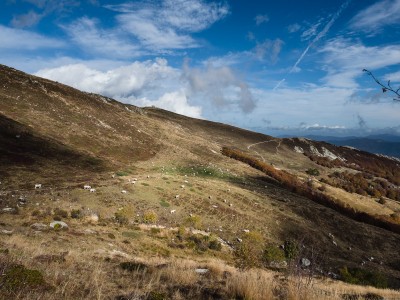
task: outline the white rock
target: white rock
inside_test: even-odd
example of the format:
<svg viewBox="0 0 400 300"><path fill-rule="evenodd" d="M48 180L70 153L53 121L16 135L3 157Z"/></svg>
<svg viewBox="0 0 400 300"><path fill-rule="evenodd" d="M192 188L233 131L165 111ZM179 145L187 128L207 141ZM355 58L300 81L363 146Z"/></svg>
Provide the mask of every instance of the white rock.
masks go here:
<svg viewBox="0 0 400 300"><path fill-rule="evenodd" d="M301 261L302 266L307 267L311 265L311 261L310 260L306 258L302 258Z"/></svg>
<svg viewBox="0 0 400 300"><path fill-rule="evenodd" d="M248 233L251 231L247 229L243 229L243 232Z"/></svg>
<svg viewBox="0 0 400 300"><path fill-rule="evenodd" d="M126 194L128 192L126 190L122 190L121 193Z"/></svg>
<svg viewBox="0 0 400 300"><path fill-rule="evenodd" d="M45 230L49 227L45 224L41 223L35 223L30 226L32 229L42 231L40 230Z"/></svg>
<svg viewBox="0 0 400 300"><path fill-rule="evenodd" d="M0 231L0 233L1 233L5 235L12 235L13 231L11 230L4 230L6 229Z"/></svg>
<svg viewBox="0 0 400 300"><path fill-rule="evenodd" d="M58 224L62 227L60 228L68 228L68 226L65 222L59 221L54 221L50 223L50 227L53 228Z"/></svg>
<svg viewBox="0 0 400 300"><path fill-rule="evenodd" d="M207 269L197 268L199 269L195 269L195 272L199 274L205 274L209 272L209 270Z"/></svg>
<svg viewBox="0 0 400 300"><path fill-rule="evenodd" d="M6 207L7 208L3 208L2 211L5 212L11 212L15 210L14 208Z"/></svg>

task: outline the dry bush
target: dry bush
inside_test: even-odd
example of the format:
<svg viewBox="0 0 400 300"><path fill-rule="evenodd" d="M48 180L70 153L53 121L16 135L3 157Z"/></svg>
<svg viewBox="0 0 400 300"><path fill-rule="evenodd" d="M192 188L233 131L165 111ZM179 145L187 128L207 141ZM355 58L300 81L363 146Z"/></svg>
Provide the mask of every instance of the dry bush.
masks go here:
<svg viewBox="0 0 400 300"><path fill-rule="evenodd" d="M169 284L188 285L195 285L198 280L198 274L194 271L197 267L197 263L193 261L187 260L173 260L167 267L161 270L161 278Z"/></svg>
<svg viewBox="0 0 400 300"><path fill-rule="evenodd" d="M275 282L274 283L273 273L268 273L258 269L252 269L242 272L235 272L227 279L226 284L226 289L229 296L233 298L258 300L262 300L275 299L274 295L274 291L277 286Z"/></svg>

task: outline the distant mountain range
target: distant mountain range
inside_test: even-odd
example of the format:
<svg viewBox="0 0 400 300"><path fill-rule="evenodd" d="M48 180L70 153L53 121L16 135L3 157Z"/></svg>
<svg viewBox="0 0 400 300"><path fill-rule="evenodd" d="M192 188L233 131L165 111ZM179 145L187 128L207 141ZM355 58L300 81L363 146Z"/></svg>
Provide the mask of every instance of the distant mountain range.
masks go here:
<svg viewBox="0 0 400 300"><path fill-rule="evenodd" d="M369 152L377 154L381 154L394 157L400 158L400 136L385 134L380 135L372 135L364 137L356 137L352 136L348 137L341 137L325 136L311 135L305 136L306 138L319 141L323 141L339 146L348 146L352 147Z"/></svg>

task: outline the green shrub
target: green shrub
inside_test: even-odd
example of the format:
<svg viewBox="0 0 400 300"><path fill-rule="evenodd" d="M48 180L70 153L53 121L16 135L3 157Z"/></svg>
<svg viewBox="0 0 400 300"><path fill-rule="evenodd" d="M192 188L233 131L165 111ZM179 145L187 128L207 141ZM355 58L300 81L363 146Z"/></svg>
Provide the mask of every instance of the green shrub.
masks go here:
<svg viewBox="0 0 400 300"><path fill-rule="evenodd" d="M126 225L130 222L128 221L134 217L134 211L133 207L129 206L127 207L125 207L117 211L114 215L116 221L120 224Z"/></svg>
<svg viewBox="0 0 400 300"><path fill-rule="evenodd" d="M265 242L263 236L258 232L249 232L243 236L242 241L238 244L236 248L235 253L239 260L240 267L246 268L260 266L263 254L264 246Z"/></svg>
<svg viewBox="0 0 400 300"><path fill-rule="evenodd" d="M295 241L289 240L284 242L284 253L286 258L289 259L295 259L298 255L299 250L298 245Z"/></svg>
<svg viewBox="0 0 400 300"><path fill-rule="evenodd" d="M48 286L44 279L44 278L41 272L37 270L29 269L22 265L15 265L12 266L4 272L3 276L0 277L0 288L4 289L8 292L16 292L22 289L34 290L38 289L47 288Z"/></svg>
<svg viewBox="0 0 400 300"><path fill-rule="evenodd" d="M190 227L192 227L196 229L200 229L201 227L202 221L200 216L197 215L193 215L189 217L185 220L185 223Z"/></svg>
<svg viewBox="0 0 400 300"><path fill-rule="evenodd" d="M146 211L143 216L143 222L145 223L152 224L156 223L158 219L158 215L154 211L150 210L148 211Z"/></svg>
<svg viewBox="0 0 400 300"><path fill-rule="evenodd" d="M319 170L314 168L310 168L305 171L308 175L315 176L319 176L320 174Z"/></svg>
<svg viewBox="0 0 400 300"><path fill-rule="evenodd" d="M358 268L354 268L350 269L345 266L339 270L340 278L344 281L348 283L362 285L368 285L373 286L379 288L387 288L388 284L387 283L387 278L383 274L376 272L368 270Z"/></svg>
<svg viewBox="0 0 400 300"><path fill-rule="evenodd" d="M68 218L68 212L65 210L59 208L55 208L54 211L54 217L57 217L61 219L62 218ZM58 221L60 221L59 219Z"/></svg>
<svg viewBox="0 0 400 300"><path fill-rule="evenodd" d="M147 300L164 300L168 299L168 298L165 293L160 292L156 291L151 291L147 297Z"/></svg>
<svg viewBox="0 0 400 300"><path fill-rule="evenodd" d="M266 247L263 254L263 258L267 263L274 262L281 262L285 260L285 252L281 249L275 246L271 246L273 245Z"/></svg>
<svg viewBox="0 0 400 300"><path fill-rule="evenodd" d="M222 249L222 245L216 238L212 238L209 242L208 248L212 250L219 251L223 250Z"/></svg>
<svg viewBox="0 0 400 300"><path fill-rule="evenodd" d="M71 210L70 214L71 218L78 219L80 219L82 217L82 213L80 209L74 209L72 210Z"/></svg>
<svg viewBox="0 0 400 300"><path fill-rule="evenodd" d="M117 171L115 174L118 176L127 176L130 174L128 172L124 171Z"/></svg>

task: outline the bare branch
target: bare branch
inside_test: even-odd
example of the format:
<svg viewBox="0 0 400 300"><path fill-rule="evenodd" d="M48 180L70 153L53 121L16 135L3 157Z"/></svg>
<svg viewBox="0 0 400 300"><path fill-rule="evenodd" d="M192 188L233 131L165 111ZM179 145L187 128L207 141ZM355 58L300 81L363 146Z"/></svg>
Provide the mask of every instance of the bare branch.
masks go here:
<svg viewBox="0 0 400 300"><path fill-rule="evenodd" d="M365 72L374 79L375 82L382 87L382 92L384 93L388 91L390 91L394 93L397 97L397 98L392 99L395 101L400 101L400 87L396 90L393 89L390 83L390 80L388 81L387 86L381 83L369 70L365 69L363 69L363 72Z"/></svg>

